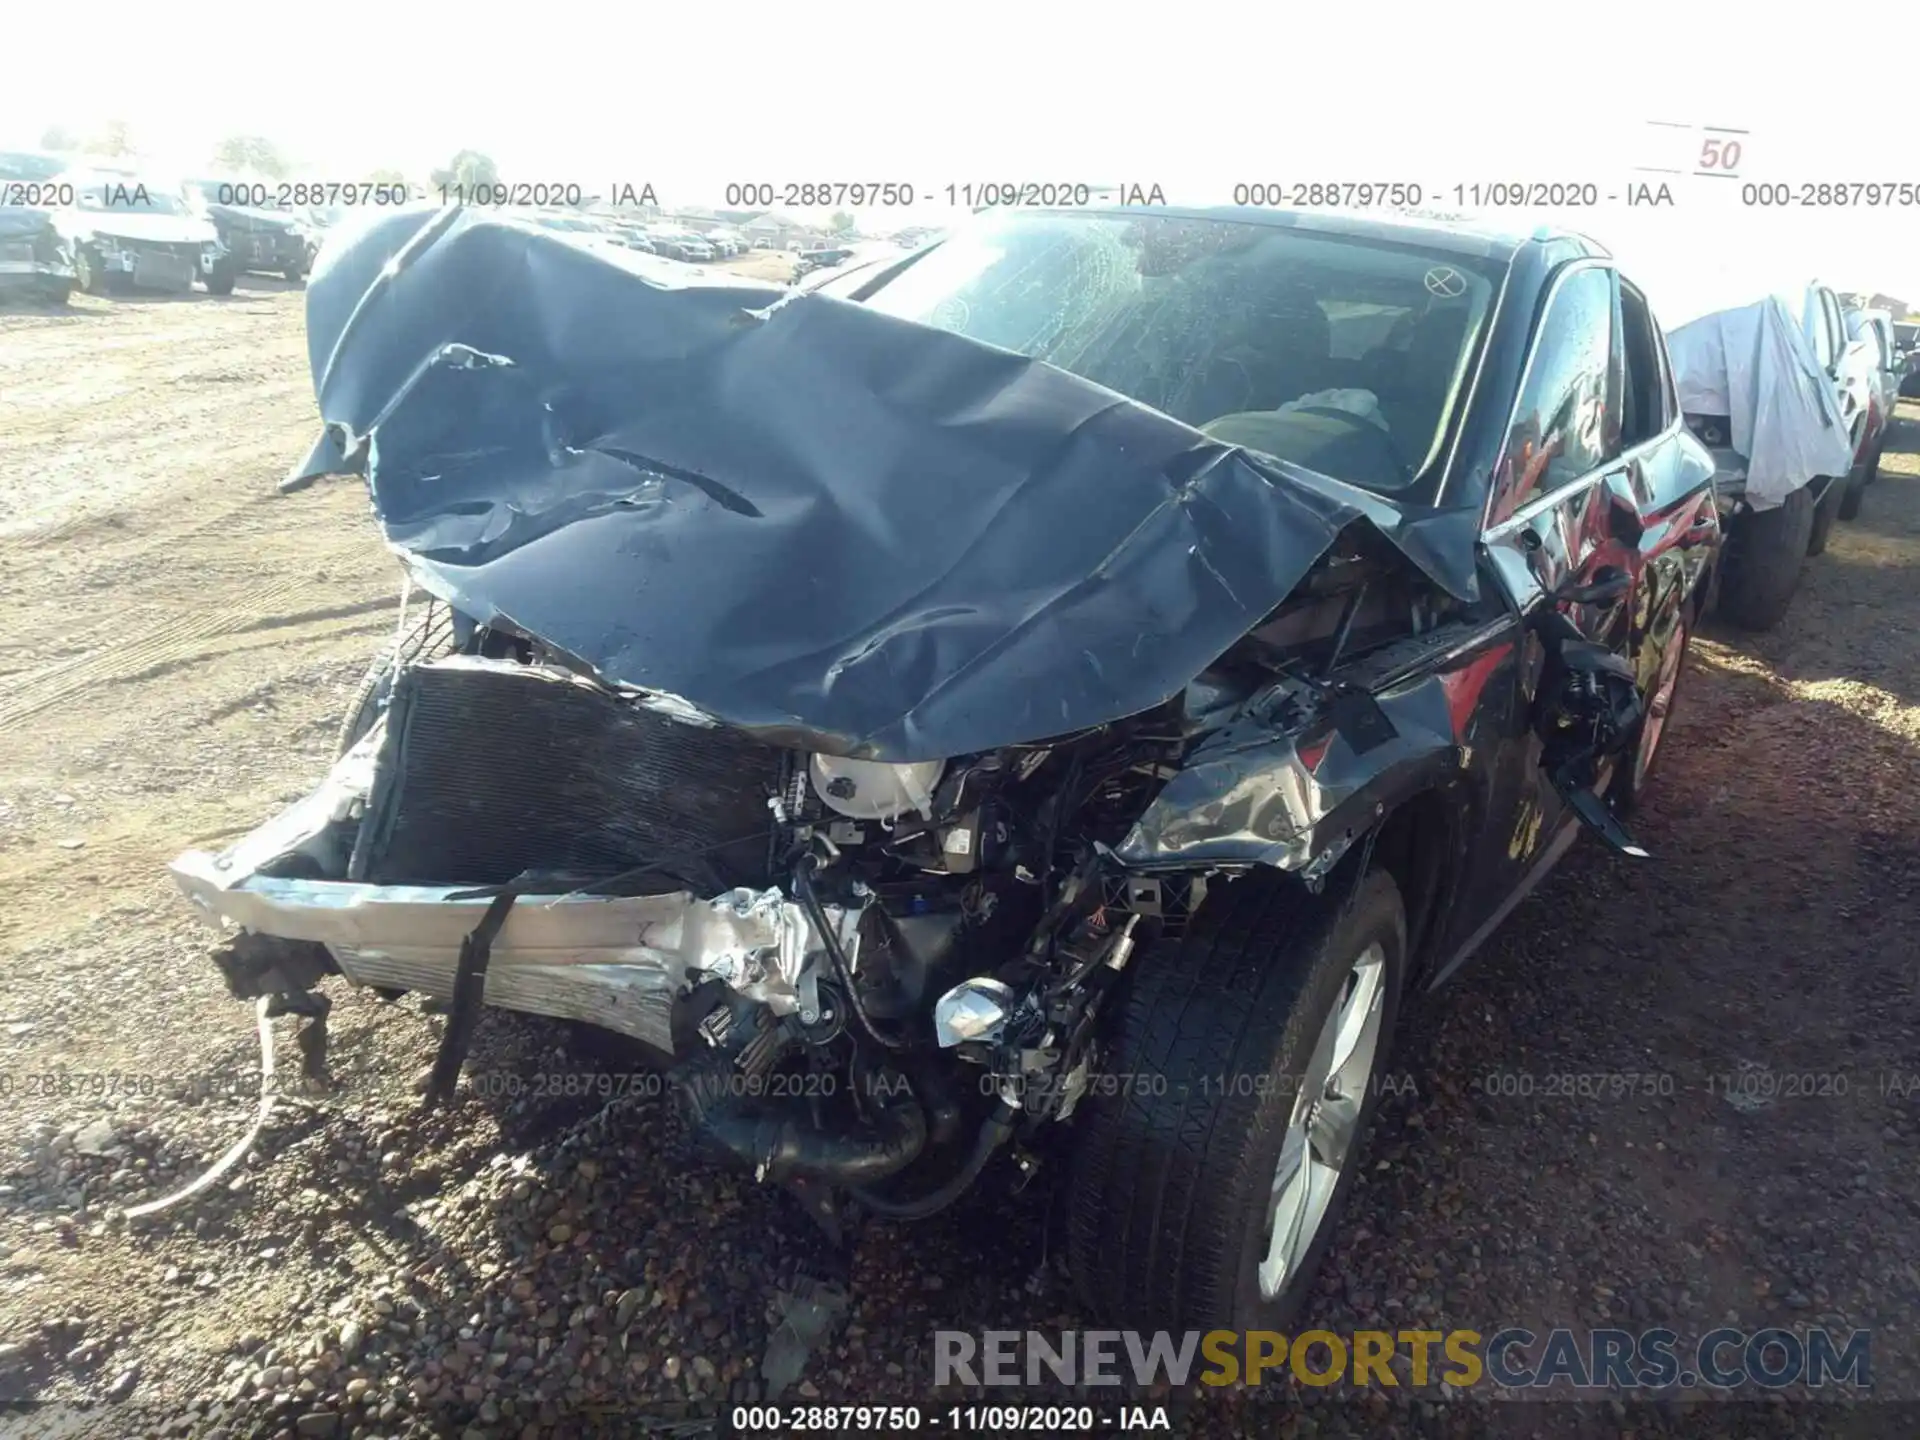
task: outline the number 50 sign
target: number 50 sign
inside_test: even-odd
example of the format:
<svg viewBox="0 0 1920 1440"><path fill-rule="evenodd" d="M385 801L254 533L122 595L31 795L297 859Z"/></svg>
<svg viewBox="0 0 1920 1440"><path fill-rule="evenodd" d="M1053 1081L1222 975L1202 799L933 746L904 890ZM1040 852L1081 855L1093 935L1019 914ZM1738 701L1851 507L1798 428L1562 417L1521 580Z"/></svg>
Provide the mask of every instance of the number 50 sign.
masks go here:
<svg viewBox="0 0 1920 1440"><path fill-rule="evenodd" d="M1749 132L1743 128L1649 120L1647 163L1634 167L1641 171L1673 175L1688 174L1699 177L1738 179L1742 171Z"/></svg>

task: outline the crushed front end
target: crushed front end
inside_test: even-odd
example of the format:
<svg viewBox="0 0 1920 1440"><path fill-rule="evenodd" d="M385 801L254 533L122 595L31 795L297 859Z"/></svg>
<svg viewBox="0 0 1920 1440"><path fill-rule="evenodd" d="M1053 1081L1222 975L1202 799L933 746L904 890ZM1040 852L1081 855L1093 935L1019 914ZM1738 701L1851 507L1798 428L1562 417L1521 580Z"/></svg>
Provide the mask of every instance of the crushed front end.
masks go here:
<svg viewBox="0 0 1920 1440"><path fill-rule="evenodd" d="M1166 777L1184 742L1168 713L1058 741L930 762L883 764L780 748L657 696L615 689L555 662L534 644L479 631L469 650L396 665L383 713L312 794L220 854L189 850L172 864L174 879L208 919L235 930L216 955L237 996L272 996L284 1011L323 1013L311 986L336 971L357 985L437 997L451 1007L432 1099L445 1099L481 1004L588 1023L630 1037L673 1073L697 1128L766 1178L865 1187L944 1147L946 1177L967 1179L1016 1126L1069 1115L1086 1083L1097 999L1128 959L1142 917L1156 933L1177 923L1205 890L1198 876L1128 877L1113 853Z"/></svg>

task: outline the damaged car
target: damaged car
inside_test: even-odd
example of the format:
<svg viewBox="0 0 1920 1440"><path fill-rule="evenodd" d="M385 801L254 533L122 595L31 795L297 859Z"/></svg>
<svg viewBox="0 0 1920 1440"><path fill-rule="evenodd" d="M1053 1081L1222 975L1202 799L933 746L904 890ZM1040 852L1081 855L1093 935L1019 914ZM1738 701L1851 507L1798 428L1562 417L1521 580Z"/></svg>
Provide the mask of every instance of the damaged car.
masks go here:
<svg viewBox="0 0 1920 1440"><path fill-rule="evenodd" d="M78 286L90 295L105 295L127 287L187 293L197 278L211 279L227 263L227 253L210 221L192 214L183 200L167 188L134 176L103 171L70 173L59 182L71 197L51 213L69 247Z"/></svg>
<svg viewBox="0 0 1920 1440"><path fill-rule="evenodd" d="M859 1213L902 1222L1057 1167L1071 1269L1091 1310L1134 1326L1282 1327L1303 1301L1355 1176L1397 1017L1457 970L1587 828L1619 853L1644 858L1626 826L1660 753L1719 537L1709 456L1684 427L1659 325L1603 249L1589 239L1275 211L994 211L834 295L646 265L458 208L387 215L323 254L307 288L308 342L324 430L293 477L358 474L406 575L397 639L371 666L319 788L224 851L181 854L171 873L221 937L212 954L235 995L311 1019L308 1058L322 1065L328 978L436 998L447 1010L427 1103L449 1104L487 1006L564 1018L626 1037L669 1074L692 1132L830 1224Z"/></svg>
<svg viewBox="0 0 1920 1440"><path fill-rule="evenodd" d="M74 282L74 272L70 253L48 210L40 206L0 204L0 304L17 296L56 306L67 304Z"/></svg>
<svg viewBox="0 0 1920 1440"><path fill-rule="evenodd" d="M1768 630L1784 619L1799 585L1806 557L1823 554L1834 520L1857 513L1858 457L1867 444L1868 380L1854 365L1860 350L1844 347L1845 333L1831 292L1815 285L1806 291L1802 318L1784 293L1704 315L1674 329L1667 339L1688 427L1707 448L1716 466L1715 493L1728 543L1714 588L1716 612L1747 630Z"/></svg>
<svg viewBox="0 0 1920 1440"><path fill-rule="evenodd" d="M276 274L291 283L300 283L309 271L319 243L317 232L298 211L265 203L273 192L266 183L233 179L189 179L181 188L193 212L211 222L225 251L222 262L204 276L210 294L231 295L241 273Z"/></svg>

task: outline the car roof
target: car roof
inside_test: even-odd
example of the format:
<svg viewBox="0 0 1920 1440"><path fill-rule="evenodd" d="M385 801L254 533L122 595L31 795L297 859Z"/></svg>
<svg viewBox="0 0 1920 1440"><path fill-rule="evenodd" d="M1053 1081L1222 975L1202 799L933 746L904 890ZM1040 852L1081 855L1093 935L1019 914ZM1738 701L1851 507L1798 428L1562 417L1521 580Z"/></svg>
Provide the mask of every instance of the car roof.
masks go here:
<svg viewBox="0 0 1920 1440"><path fill-rule="evenodd" d="M1443 217L1394 212L1237 206L1197 207L1163 206L1096 206L1038 211L1061 216L1095 214L1113 218L1135 219L1150 216L1256 224L1337 236L1419 245L1509 263L1524 247L1569 241L1589 254L1605 258L1609 253L1597 241L1577 231L1546 226L1520 230Z"/></svg>

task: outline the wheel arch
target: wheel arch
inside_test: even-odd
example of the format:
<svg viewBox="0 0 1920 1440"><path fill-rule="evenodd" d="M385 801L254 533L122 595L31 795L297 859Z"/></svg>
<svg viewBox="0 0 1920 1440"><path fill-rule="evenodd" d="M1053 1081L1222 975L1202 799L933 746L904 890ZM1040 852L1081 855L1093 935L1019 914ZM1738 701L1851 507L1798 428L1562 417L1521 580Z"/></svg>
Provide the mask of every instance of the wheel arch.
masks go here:
<svg viewBox="0 0 1920 1440"><path fill-rule="evenodd" d="M1460 811L1460 797L1436 786L1414 792L1386 814L1373 836L1366 863L1390 873L1401 895L1407 926L1407 964L1410 981L1430 972L1446 927L1445 922L1462 870L1462 842L1466 826Z"/></svg>

